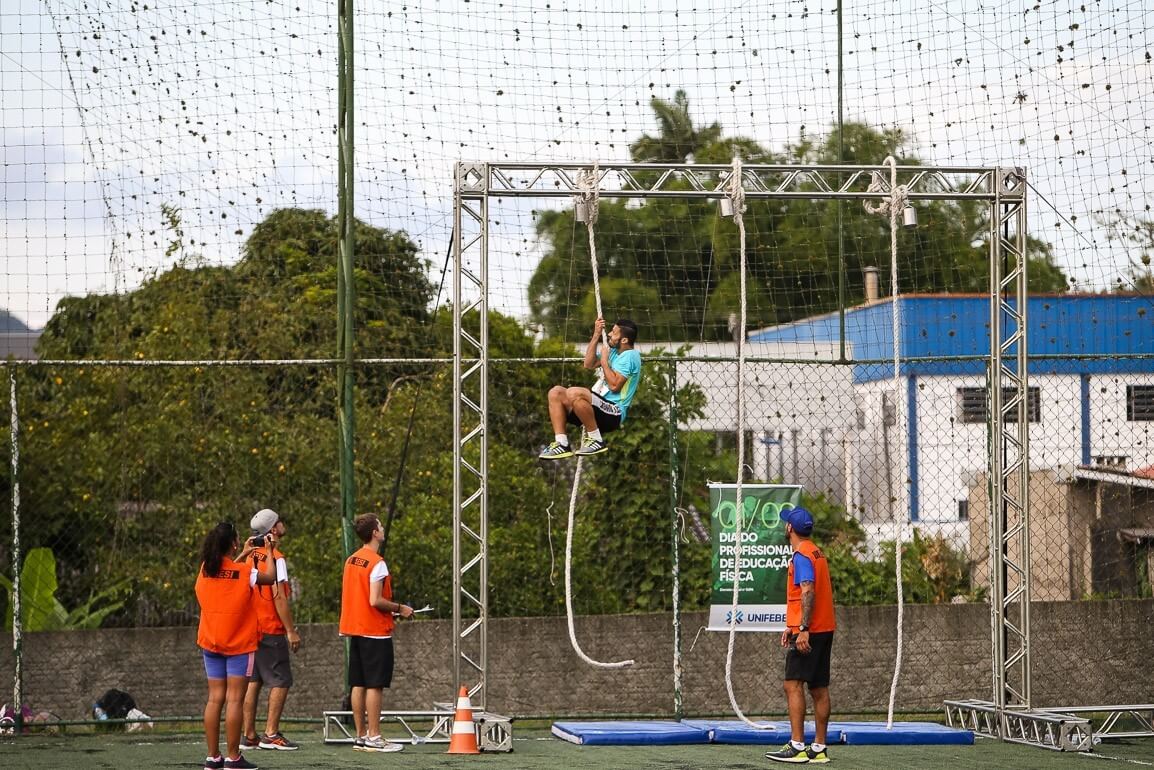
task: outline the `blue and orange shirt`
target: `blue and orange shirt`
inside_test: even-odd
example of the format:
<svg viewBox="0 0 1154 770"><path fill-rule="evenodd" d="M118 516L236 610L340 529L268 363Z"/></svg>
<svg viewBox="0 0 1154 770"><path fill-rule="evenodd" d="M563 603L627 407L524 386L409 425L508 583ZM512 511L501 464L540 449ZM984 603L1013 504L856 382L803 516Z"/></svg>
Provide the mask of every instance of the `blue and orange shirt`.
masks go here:
<svg viewBox="0 0 1154 770"><path fill-rule="evenodd" d="M815 594L808 631L815 633L827 632L836 630L832 585L829 573L828 562L821 550L811 540L803 540L796 546L794 555L789 564L787 583L787 605L786 622L791 632L796 633L802 619L802 597L801 582L813 581Z"/></svg>

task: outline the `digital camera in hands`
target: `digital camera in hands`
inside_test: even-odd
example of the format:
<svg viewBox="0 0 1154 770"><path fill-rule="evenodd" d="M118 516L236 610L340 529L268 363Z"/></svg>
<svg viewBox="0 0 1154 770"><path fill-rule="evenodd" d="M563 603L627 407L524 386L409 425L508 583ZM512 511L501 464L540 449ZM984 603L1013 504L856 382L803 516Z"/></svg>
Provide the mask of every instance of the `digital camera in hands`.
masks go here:
<svg viewBox="0 0 1154 770"><path fill-rule="evenodd" d="M264 535L252 537L248 542L249 546L253 548L259 548L264 547L271 542L271 538L268 534Z"/></svg>

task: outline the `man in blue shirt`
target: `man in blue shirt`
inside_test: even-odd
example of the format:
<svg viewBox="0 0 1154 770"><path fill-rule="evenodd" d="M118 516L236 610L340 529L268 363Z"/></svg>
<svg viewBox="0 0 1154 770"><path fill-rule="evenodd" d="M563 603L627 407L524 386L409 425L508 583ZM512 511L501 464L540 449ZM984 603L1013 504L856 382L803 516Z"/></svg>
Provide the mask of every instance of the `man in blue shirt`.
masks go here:
<svg viewBox="0 0 1154 770"><path fill-rule="evenodd" d="M582 363L586 369L599 369L598 379L593 388L556 386L549 391L548 398L550 418L556 439L539 454L540 459L557 460L575 455L584 456L599 454L608 450L603 434L617 429L624 423L628 409L637 391L641 369L641 356L634 348L638 326L630 319L618 319L607 336L608 346L600 346L605 320L598 317ZM586 435L581 445L575 452L571 449L566 424L584 427Z"/></svg>

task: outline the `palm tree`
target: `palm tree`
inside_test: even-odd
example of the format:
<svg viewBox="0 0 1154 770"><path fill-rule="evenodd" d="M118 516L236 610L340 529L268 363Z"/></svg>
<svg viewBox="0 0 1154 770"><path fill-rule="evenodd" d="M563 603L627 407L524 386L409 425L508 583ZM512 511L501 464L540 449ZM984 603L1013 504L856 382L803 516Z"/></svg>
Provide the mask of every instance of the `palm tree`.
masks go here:
<svg viewBox="0 0 1154 770"><path fill-rule="evenodd" d="M689 115L687 93L679 88L671 102L655 97L651 101L650 105L658 120L661 132L655 137L645 133L629 147L635 162L660 162L683 163L701 149L715 142L720 138L722 131L720 124L716 122L704 128L695 128Z"/></svg>

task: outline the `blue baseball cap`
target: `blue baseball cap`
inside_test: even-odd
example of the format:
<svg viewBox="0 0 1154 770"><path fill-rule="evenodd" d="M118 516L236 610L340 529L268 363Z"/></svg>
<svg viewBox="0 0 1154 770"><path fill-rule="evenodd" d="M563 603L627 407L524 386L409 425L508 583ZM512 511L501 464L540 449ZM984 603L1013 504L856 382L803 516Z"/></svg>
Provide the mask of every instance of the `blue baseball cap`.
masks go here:
<svg viewBox="0 0 1154 770"><path fill-rule="evenodd" d="M809 511L801 507L795 507L781 512L780 517L781 521L790 524L795 532L803 537L811 534L814 524L813 517Z"/></svg>

